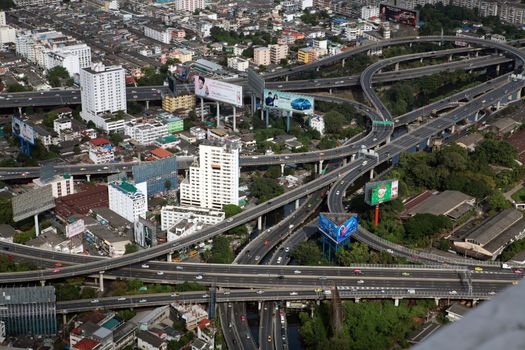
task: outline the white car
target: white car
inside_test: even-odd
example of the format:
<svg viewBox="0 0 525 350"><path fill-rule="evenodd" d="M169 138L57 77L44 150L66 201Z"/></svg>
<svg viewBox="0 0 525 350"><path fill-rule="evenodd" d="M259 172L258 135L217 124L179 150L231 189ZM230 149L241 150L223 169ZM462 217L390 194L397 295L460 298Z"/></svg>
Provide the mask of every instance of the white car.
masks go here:
<svg viewBox="0 0 525 350"><path fill-rule="evenodd" d="M202 280L203 278L203 276L201 275L197 275L195 278L198 280Z"/></svg>
<svg viewBox="0 0 525 350"><path fill-rule="evenodd" d="M139 303L143 303L148 301L145 299L141 299L140 298Z"/></svg>
<svg viewBox="0 0 525 350"><path fill-rule="evenodd" d="M340 193L340 191L336 191L336 192L337 197Z"/></svg>
<svg viewBox="0 0 525 350"><path fill-rule="evenodd" d="M224 291L223 294L225 295L229 295L232 293L229 291Z"/></svg>
<svg viewBox="0 0 525 350"><path fill-rule="evenodd" d="M183 266L178 265L177 267L176 265L176 269L179 270L183 270Z"/></svg>
<svg viewBox="0 0 525 350"><path fill-rule="evenodd" d="M120 297L116 300L120 301L124 301L127 299L124 297Z"/></svg>
<svg viewBox="0 0 525 350"><path fill-rule="evenodd" d="M295 226L292 224L291 224L289 225L289 229L291 229Z"/></svg>
<svg viewBox="0 0 525 350"><path fill-rule="evenodd" d="M290 252L290 248L288 247L285 248L285 253L289 253Z"/></svg>
<svg viewBox="0 0 525 350"><path fill-rule="evenodd" d="M364 280L358 280L357 283L360 284L364 284Z"/></svg>
<svg viewBox="0 0 525 350"><path fill-rule="evenodd" d="M263 294L265 292L262 290L258 290L256 293L259 295Z"/></svg>
<svg viewBox="0 0 525 350"><path fill-rule="evenodd" d="M202 298L207 298L210 296L208 294L204 294L203 293Z"/></svg>
<svg viewBox="0 0 525 350"><path fill-rule="evenodd" d="M164 272L163 271L159 271L158 270L157 275L164 275Z"/></svg>
<svg viewBox="0 0 525 350"><path fill-rule="evenodd" d="M299 270L294 270L294 274L300 274L303 273Z"/></svg>
<svg viewBox="0 0 525 350"><path fill-rule="evenodd" d="M173 293L172 295L171 293L171 297L178 297L178 294L177 293Z"/></svg>
<svg viewBox="0 0 525 350"><path fill-rule="evenodd" d="M278 257L277 262L277 264L281 264L282 260L282 257Z"/></svg>
<svg viewBox="0 0 525 350"><path fill-rule="evenodd" d="M457 291L453 290L448 293L451 295L456 295L457 293Z"/></svg>
<svg viewBox="0 0 525 350"><path fill-rule="evenodd" d="M365 160L362 164L363 166L367 165L368 162Z"/></svg>
<svg viewBox="0 0 525 350"><path fill-rule="evenodd" d="M290 296L296 296L299 294L296 292L290 292Z"/></svg>
<svg viewBox="0 0 525 350"><path fill-rule="evenodd" d="M147 268L145 269L149 268L149 265L147 264L142 264L141 267L143 268Z"/></svg>
<svg viewBox="0 0 525 350"><path fill-rule="evenodd" d="M97 303L100 301L98 299L95 299L91 300L91 303Z"/></svg>

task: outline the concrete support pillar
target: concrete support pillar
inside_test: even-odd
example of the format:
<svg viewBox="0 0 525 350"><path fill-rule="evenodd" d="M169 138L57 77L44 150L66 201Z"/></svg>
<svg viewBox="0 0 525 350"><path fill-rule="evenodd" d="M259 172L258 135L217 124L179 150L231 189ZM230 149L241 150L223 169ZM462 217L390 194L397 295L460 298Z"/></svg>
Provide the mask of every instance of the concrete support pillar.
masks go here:
<svg viewBox="0 0 525 350"><path fill-rule="evenodd" d="M387 137L385 141L385 144L389 144L391 141L391 136L390 135L388 136Z"/></svg>
<svg viewBox="0 0 525 350"><path fill-rule="evenodd" d="M516 99L521 99L521 96L522 92L520 88L516 93Z"/></svg>
<svg viewBox="0 0 525 350"><path fill-rule="evenodd" d="M360 298L355 298L355 303L360 303Z"/></svg>
<svg viewBox="0 0 525 350"><path fill-rule="evenodd" d="M35 235L38 237L40 233L39 223L38 214L34 215L35 232Z"/></svg>
<svg viewBox="0 0 525 350"><path fill-rule="evenodd" d="M216 112L217 123L217 128L221 127L220 126L220 106L218 100L216 103L217 113Z"/></svg>
<svg viewBox="0 0 525 350"><path fill-rule="evenodd" d="M475 53L475 57L478 57L479 55L479 51L476 51Z"/></svg>
<svg viewBox="0 0 525 350"><path fill-rule="evenodd" d="M410 42L409 45L409 47L412 47L412 42Z"/></svg>
<svg viewBox="0 0 525 350"><path fill-rule="evenodd" d="M287 112L286 118L287 118L286 124L287 130L286 128L287 133L290 133L290 125L291 117L292 113L291 112Z"/></svg>
<svg viewBox="0 0 525 350"><path fill-rule="evenodd" d="M314 163L314 173L317 173L318 172L318 168L317 163Z"/></svg>
<svg viewBox="0 0 525 350"><path fill-rule="evenodd" d="M201 121L204 121L204 101L202 97L200 99L200 107L201 117Z"/></svg>
<svg viewBox="0 0 525 350"><path fill-rule="evenodd" d="M353 162L355 160L356 156L356 154L352 154L351 158L351 162Z"/></svg>
<svg viewBox="0 0 525 350"><path fill-rule="evenodd" d="M261 121L265 120L264 119L264 110L265 109L261 108Z"/></svg>
<svg viewBox="0 0 525 350"><path fill-rule="evenodd" d="M501 107L501 101L498 101L496 107L496 108L498 111Z"/></svg>
<svg viewBox="0 0 525 350"><path fill-rule="evenodd" d="M399 298L394 298L394 303L397 308L399 305Z"/></svg>
<svg viewBox="0 0 525 350"><path fill-rule="evenodd" d="M439 304L440 298L434 298L435 302L435 305L438 306L439 306Z"/></svg>
<svg viewBox="0 0 525 350"><path fill-rule="evenodd" d="M91 175L90 174L86 174L86 178L87 182L90 182L90 179Z"/></svg>
<svg viewBox="0 0 525 350"><path fill-rule="evenodd" d="M149 110L149 100L145 101L146 103L146 108L144 109Z"/></svg>
<svg viewBox="0 0 525 350"><path fill-rule="evenodd" d="M477 299L473 299L472 302L472 306L476 306L479 300Z"/></svg>
<svg viewBox="0 0 525 350"><path fill-rule="evenodd" d="M449 62L452 61L453 56L451 53L448 57L448 60Z"/></svg>
<svg viewBox="0 0 525 350"><path fill-rule="evenodd" d="M423 58L420 58L420 63L423 63Z"/></svg>
<svg viewBox="0 0 525 350"><path fill-rule="evenodd" d="M343 158L343 166L346 166L347 164L347 158Z"/></svg>
<svg viewBox="0 0 525 350"><path fill-rule="evenodd" d="M258 305L258 310L260 311L262 307L262 304L259 300Z"/></svg>
<svg viewBox="0 0 525 350"><path fill-rule="evenodd" d="M474 121L477 122L479 118L479 111L477 112L476 113L474 117Z"/></svg>
<svg viewBox="0 0 525 350"><path fill-rule="evenodd" d="M66 325L67 325L67 314L64 313L63 316L63 324Z"/></svg>
<svg viewBox="0 0 525 350"><path fill-rule="evenodd" d="M454 134L456 130L456 125L454 125L456 124L452 125L451 130L451 134Z"/></svg>
<svg viewBox="0 0 525 350"><path fill-rule="evenodd" d="M256 109L256 96L253 94L251 94L251 99L252 113L255 113Z"/></svg>
<svg viewBox="0 0 525 350"><path fill-rule="evenodd" d="M100 272L99 273L99 290L100 292L104 292L104 283L103 274L104 272L102 271Z"/></svg>
<svg viewBox="0 0 525 350"><path fill-rule="evenodd" d="M395 65L395 71L398 71L399 69L399 63L398 61Z"/></svg>
<svg viewBox="0 0 525 350"><path fill-rule="evenodd" d="M281 170L281 176L285 175L284 174L284 172L285 164L280 164Z"/></svg>
<svg viewBox="0 0 525 350"><path fill-rule="evenodd" d="M266 128L270 127L269 126L269 112L267 109L265 112L265 119L266 117L265 122Z"/></svg>
<svg viewBox="0 0 525 350"><path fill-rule="evenodd" d="M233 131L235 132L237 131L236 124L236 108L237 107L233 106Z"/></svg>
<svg viewBox="0 0 525 350"><path fill-rule="evenodd" d="M18 107L19 114L21 117L23 113L22 112L22 107L18 106L20 107Z"/></svg>
<svg viewBox="0 0 525 350"><path fill-rule="evenodd" d="M287 81L288 83L289 77L287 74L285 77L285 81Z"/></svg>
<svg viewBox="0 0 525 350"><path fill-rule="evenodd" d="M319 163L319 174L322 174L323 172L323 164L324 160L320 160Z"/></svg>
<svg viewBox="0 0 525 350"><path fill-rule="evenodd" d="M330 96L332 93L332 89L330 87L329 92Z"/></svg>
<svg viewBox="0 0 525 350"><path fill-rule="evenodd" d="M345 67L345 63L346 59L342 59L341 64L342 62L342 67Z"/></svg>
<svg viewBox="0 0 525 350"><path fill-rule="evenodd" d="M167 257L167 262L170 262L171 264L172 260L172 253L170 253L172 252L168 253L166 259Z"/></svg>
<svg viewBox="0 0 525 350"><path fill-rule="evenodd" d="M300 200L298 199L296 199L295 204L295 208L296 210L299 209L300 204Z"/></svg>
<svg viewBox="0 0 525 350"><path fill-rule="evenodd" d="M371 181L374 177L374 169L371 169L370 172L370 179Z"/></svg>
<svg viewBox="0 0 525 350"><path fill-rule="evenodd" d="M45 282L45 280L41 280L40 283L43 288L45 285L46 280Z"/></svg>
<svg viewBox="0 0 525 350"><path fill-rule="evenodd" d="M496 73L499 74L500 70L500 65L499 63L496 67Z"/></svg>
<svg viewBox="0 0 525 350"><path fill-rule="evenodd" d="M259 231L263 230L262 229L262 216L260 216L258 217L257 226Z"/></svg>
<svg viewBox="0 0 525 350"><path fill-rule="evenodd" d="M317 66L316 69L317 72L321 71L320 70L320 66Z"/></svg>

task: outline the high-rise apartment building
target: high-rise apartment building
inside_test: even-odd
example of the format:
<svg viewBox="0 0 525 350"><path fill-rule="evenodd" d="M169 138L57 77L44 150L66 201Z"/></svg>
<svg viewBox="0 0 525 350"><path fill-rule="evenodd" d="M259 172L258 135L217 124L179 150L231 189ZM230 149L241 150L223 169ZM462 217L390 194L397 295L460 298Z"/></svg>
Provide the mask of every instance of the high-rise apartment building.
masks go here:
<svg viewBox="0 0 525 350"><path fill-rule="evenodd" d="M0 11L0 26L5 26L6 24L6 18L5 13L4 11Z"/></svg>
<svg viewBox="0 0 525 350"><path fill-rule="evenodd" d="M267 47L258 47L254 49L254 55L253 59L255 64L257 65L261 65L265 66L270 65L271 61L271 53L269 48Z"/></svg>
<svg viewBox="0 0 525 350"><path fill-rule="evenodd" d="M96 126L109 132L123 129L125 123L123 119L119 120L113 116L106 115L120 111L127 112L127 108L125 78L125 70L120 66L105 66L101 63L97 63L90 68L86 68L82 69L80 74L81 96L82 109L81 116L86 122L92 121Z"/></svg>
<svg viewBox="0 0 525 350"><path fill-rule="evenodd" d="M277 44L273 45L269 45L270 53L270 59L271 63L278 64L279 64L282 59L287 59L288 55L288 45L282 45Z"/></svg>
<svg viewBox="0 0 525 350"><path fill-rule="evenodd" d="M137 184L133 184L124 180L118 180L120 181L115 181L108 184L109 202L109 209L123 217L131 222L137 221L139 217L145 218L147 210L147 186L145 182Z"/></svg>
<svg viewBox="0 0 525 350"><path fill-rule="evenodd" d="M186 11L193 12L198 9L204 9L205 7L205 1L203 0L177 0L176 3L176 10L179 11Z"/></svg>
<svg viewBox="0 0 525 350"><path fill-rule="evenodd" d="M6 335L11 336L30 335L34 336L51 335L55 335L57 331L56 304L55 288L51 286L37 287L7 288L0 289L0 320L5 323Z"/></svg>
<svg viewBox="0 0 525 350"><path fill-rule="evenodd" d="M238 205L239 201L239 154L240 144L229 142L222 145L208 144L201 144L199 147L199 157L198 162L189 167L189 176L180 184L181 202L182 205L199 207L222 210L224 204L233 204Z"/></svg>
<svg viewBox="0 0 525 350"><path fill-rule="evenodd" d="M379 15L379 7L377 6L363 6L361 9L361 18L365 20L367 20L372 17L378 17Z"/></svg>

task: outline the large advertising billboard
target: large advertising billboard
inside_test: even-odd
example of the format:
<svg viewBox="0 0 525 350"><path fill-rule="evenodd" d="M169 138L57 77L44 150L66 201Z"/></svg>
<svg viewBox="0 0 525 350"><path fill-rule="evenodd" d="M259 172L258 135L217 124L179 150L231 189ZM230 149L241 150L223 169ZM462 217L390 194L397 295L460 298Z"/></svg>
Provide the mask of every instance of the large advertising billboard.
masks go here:
<svg viewBox="0 0 525 350"><path fill-rule="evenodd" d="M35 136L34 129L29 125L23 121L18 118L13 116L12 121L12 133L15 137L19 137L33 145L35 144Z"/></svg>
<svg viewBox="0 0 525 350"><path fill-rule="evenodd" d="M380 15L381 19L385 21L389 21L397 23L411 26L416 27L419 19L419 12L415 10L411 10L405 9L398 7L384 4L380 4Z"/></svg>
<svg viewBox="0 0 525 350"><path fill-rule="evenodd" d="M66 233L66 237L69 238L73 237L84 232L85 228L85 224L83 219L79 219L75 221L66 225L65 228Z"/></svg>
<svg viewBox="0 0 525 350"><path fill-rule="evenodd" d="M320 212L319 221L319 230L329 238L337 244L339 244L348 238L357 231L358 227L358 216L354 214L344 221L342 224L338 225L329 218L321 213Z"/></svg>
<svg viewBox="0 0 525 350"><path fill-rule="evenodd" d="M291 112L295 112L304 114L309 115L313 115L314 109L314 100L312 97L300 95L295 94L276 90L264 89L264 108L271 109L278 109Z"/></svg>
<svg viewBox="0 0 525 350"><path fill-rule="evenodd" d="M242 90L242 86L240 86L212 79L203 76L197 75L194 78L195 96L211 99L216 101L223 102L240 107L243 105Z"/></svg>
<svg viewBox="0 0 525 350"><path fill-rule="evenodd" d="M365 187L365 202L370 205L375 205L393 200L398 197L398 180L386 180L383 181L367 183Z"/></svg>

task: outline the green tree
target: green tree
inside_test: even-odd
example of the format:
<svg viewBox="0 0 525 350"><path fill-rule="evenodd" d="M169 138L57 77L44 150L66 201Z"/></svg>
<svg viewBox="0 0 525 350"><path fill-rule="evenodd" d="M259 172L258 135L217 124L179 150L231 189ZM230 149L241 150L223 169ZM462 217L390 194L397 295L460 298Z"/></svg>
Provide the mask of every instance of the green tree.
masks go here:
<svg viewBox="0 0 525 350"><path fill-rule="evenodd" d="M117 312L117 314L121 319L125 321L129 321L131 319L136 315L136 311L132 309L125 309Z"/></svg>
<svg viewBox="0 0 525 350"><path fill-rule="evenodd" d="M242 212L242 209L238 206L234 204L227 204L223 206L223 210L225 213L225 217L228 218L238 214Z"/></svg>
<svg viewBox="0 0 525 350"><path fill-rule="evenodd" d="M110 138L111 142L115 145L117 145L123 141L123 137L120 133L114 132L110 134Z"/></svg>
<svg viewBox="0 0 525 350"><path fill-rule="evenodd" d="M14 2L11 0L0 0L0 10L8 10L15 7Z"/></svg>
<svg viewBox="0 0 525 350"><path fill-rule="evenodd" d="M28 86L27 87L17 83L6 86L8 87L7 88L7 92L12 93L21 92L32 91L32 87Z"/></svg>
<svg viewBox="0 0 525 350"><path fill-rule="evenodd" d="M213 263L228 264L232 263L235 257L231 248L229 238L222 236L217 236L214 240L213 246L211 252L211 254L208 260L208 263Z"/></svg>
<svg viewBox="0 0 525 350"><path fill-rule="evenodd" d="M172 182L168 179L167 178L164 184L164 187L166 191L170 191L172 187Z"/></svg>
<svg viewBox="0 0 525 350"><path fill-rule="evenodd" d="M416 241L420 239L425 238L441 231L446 230L452 228L452 224L451 220L447 217L442 215L438 216L430 214L419 214L419 213L405 221L403 225L405 229L406 240Z"/></svg>
<svg viewBox="0 0 525 350"><path fill-rule="evenodd" d="M498 212L511 206L510 202L508 201L500 191L495 191L489 196L488 200L488 204L489 210L495 211L499 211Z"/></svg>
<svg viewBox="0 0 525 350"><path fill-rule="evenodd" d="M43 125L49 128L53 128L54 126L54 122L58 117L58 113L52 112L50 112L46 114L45 117L42 122Z"/></svg>
<svg viewBox="0 0 525 350"><path fill-rule="evenodd" d="M351 250L341 249L337 252L336 257L338 264L344 266L349 266L353 264L360 263L365 263L369 262L369 249L367 245L363 243L357 242L353 242L350 249Z"/></svg>
<svg viewBox="0 0 525 350"><path fill-rule="evenodd" d="M331 112L327 112L324 116L325 125L325 129L326 133L335 134L339 133L342 129L346 121L346 120L345 116L341 113L337 111L329 111Z"/></svg>
<svg viewBox="0 0 525 350"><path fill-rule="evenodd" d="M252 195L257 199L257 203L262 203L267 201L271 199L284 193L284 189L277 183L275 179L267 178L257 176L252 179L252 183L249 185L249 189Z"/></svg>
<svg viewBox="0 0 525 350"><path fill-rule="evenodd" d="M0 224L8 224L12 223L12 219L13 215L12 208L11 200L9 198L1 197L0 198Z"/></svg>
<svg viewBox="0 0 525 350"><path fill-rule="evenodd" d="M298 265L317 265L321 262L322 258L321 252L319 246L315 242L309 241L305 241L296 246L292 251L292 255L295 260L296 258Z"/></svg>
<svg viewBox="0 0 525 350"><path fill-rule="evenodd" d="M125 247L125 253L123 254L129 254L137 252L139 249L138 245L134 243L127 243Z"/></svg>
<svg viewBox="0 0 525 350"><path fill-rule="evenodd" d="M70 77L69 73L65 67L61 66L55 66L48 71L47 75L47 79L52 87L69 86L73 85L73 81Z"/></svg>

